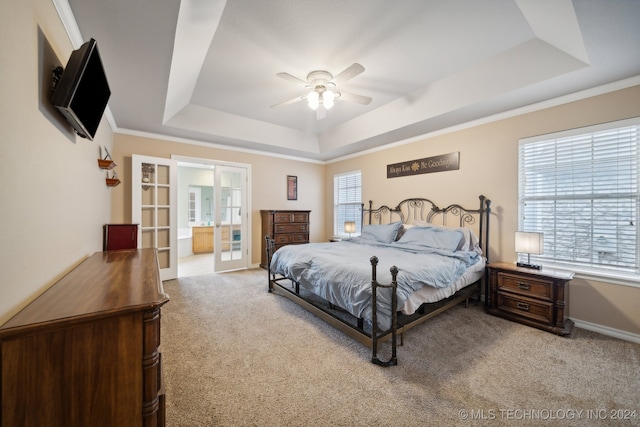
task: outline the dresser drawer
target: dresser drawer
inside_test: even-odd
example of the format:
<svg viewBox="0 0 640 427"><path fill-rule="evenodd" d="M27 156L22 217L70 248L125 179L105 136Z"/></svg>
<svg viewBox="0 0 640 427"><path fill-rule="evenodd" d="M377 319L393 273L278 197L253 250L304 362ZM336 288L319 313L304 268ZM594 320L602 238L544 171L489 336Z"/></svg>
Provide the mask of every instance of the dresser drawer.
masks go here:
<svg viewBox="0 0 640 427"><path fill-rule="evenodd" d="M306 212L301 212L299 213L293 213L292 216L292 222L303 223L308 223L309 221L309 214Z"/></svg>
<svg viewBox="0 0 640 427"><path fill-rule="evenodd" d="M309 223L309 213L305 212L280 212L274 214L273 219L274 223L278 224L283 223Z"/></svg>
<svg viewBox="0 0 640 427"><path fill-rule="evenodd" d="M291 243L291 234L287 233L288 234L274 234L273 238L276 244L286 244Z"/></svg>
<svg viewBox="0 0 640 427"><path fill-rule="evenodd" d="M294 243L308 243L309 239L309 235L307 234L299 233L295 233L291 235L291 242Z"/></svg>
<svg viewBox="0 0 640 427"><path fill-rule="evenodd" d="M549 325L553 323L553 303L520 296L506 292L498 292L497 301L497 305L499 310L514 314L520 317L526 318Z"/></svg>
<svg viewBox="0 0 640 427"><path fill-rule="evenodd" d="M522 295L537 298L542 298L548 301L553 301L553 281L541 279L525 277L521 275L516 275L502 272L498 274L498 291L510 291Z"/></svg>
<svg viewBox="0 0 640 427"><path fill-rule="evenodd" d="M274 233L295 233L299 232L308 233L308 224L297 224L291 223L293 224L274 224Z"/></svg>
<svg viewBox="0 0 640 427"><path fill-rule="evenodd" d="M289 223L293 222L294 216L292 213L288 212L281 212L273 214L273 221L275 224L284 223Z"/></svg>

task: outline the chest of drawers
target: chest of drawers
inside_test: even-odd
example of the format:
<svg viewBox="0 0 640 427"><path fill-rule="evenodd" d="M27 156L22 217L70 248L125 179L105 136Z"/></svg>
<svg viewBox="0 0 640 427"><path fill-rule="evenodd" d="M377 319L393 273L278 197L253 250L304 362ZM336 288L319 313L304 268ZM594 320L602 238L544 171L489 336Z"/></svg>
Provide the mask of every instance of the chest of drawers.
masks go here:
<svg viewBox="0 0 640 427"><path fill-rule="evenodd" d="M489 264L488 268L489 282L489 313L496 315L521 323L561 335L570 335L574 323L566 317L567 311L568 289L567 285L573 277L573 273L560 272L556 270L537 270L517 267L513 264L497 262Z"/></svg>
<svg viewBox="0 0 640 427"><path fill-rule="evenodd" d="M77 427L92 426L164 426L166 401L162 373L162 358L159 350L161 331L161 307L170 300L163 288L158 267L157 250L149 248L98 252L89 257L0 327L0 427L25 426Z"/></svg>
<svg viewBox="0 0 640 427"><path fill-rule="evenodd" d="M283 246L290 244L294 244L309 243L309 217L311 211L305 210L261 210L262 232L262 254L260 267L267 268L266 244L264 237L268 236L275 241L275 250Z"/></svg>

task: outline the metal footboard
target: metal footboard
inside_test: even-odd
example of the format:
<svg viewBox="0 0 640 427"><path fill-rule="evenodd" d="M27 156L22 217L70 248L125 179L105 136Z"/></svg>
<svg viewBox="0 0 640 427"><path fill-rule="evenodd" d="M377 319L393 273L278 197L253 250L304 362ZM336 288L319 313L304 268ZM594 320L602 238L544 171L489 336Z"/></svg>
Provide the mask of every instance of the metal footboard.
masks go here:
<svg viewBox="0 0 640 427"><path fill-rule="evenodd" d="M371 348L372 353L371 362L381 366L390 366L397 365L397 335L398 329L397 306L397 278L398 270L395 266L391 268L392 280L390 284L386 285L377 282L377 271L378 258L374 256L370 260L372 268L372 318L371 335L364 330L364 322L362 318L355 318L356 325L351 324L304 298L300 293L299 283L289 278L275 274L271 270L271 259L275 249L275 241L268 236L265 236L266 241L268 280L268 292L281 291L279 293L300 305L322 319L363 344ZM387 331L380 331L377 325L377 294L379 288L391 290L392 327ZM378 356L378 345L387 340L391 337L391 355L388 361L381 360ZM332 304L328 302L329 306L333 308Z"/></svg>
<svg viewBox="0 0 640 427"><path fill-rule="evenodd" d="M395 266L391 267L390 271L392 275L392 282L388 285L382 285L377 282L377 270L378 258L374 255L370 260L372 268L372 335L372 346L371 344L372 355L371 362L383 366L390 366L397 365L397 354L396 350L397 342L397 329L398 325L397 318L397 280L398 268ZM389 360L385 361L381 361L377 356L378 333L377 316L377 292L378 288L391 288L391 311L392 315L391 336L391 356Z"/></svg>

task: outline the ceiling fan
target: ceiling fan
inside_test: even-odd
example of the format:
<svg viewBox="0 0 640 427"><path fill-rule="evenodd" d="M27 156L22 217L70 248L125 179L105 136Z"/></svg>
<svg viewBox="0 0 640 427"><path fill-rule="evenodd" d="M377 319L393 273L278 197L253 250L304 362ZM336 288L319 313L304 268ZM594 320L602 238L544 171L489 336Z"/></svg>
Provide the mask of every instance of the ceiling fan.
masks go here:
<svg viewBox="0 0 640 427"><path fill-rule="evenodd" d="M357 63L354 63L336 76L332 76L328 71L318 70L310 72L304 80L287 73L278 73L277 76L307 88L307 92L289 100L270 106L274 108L280 107L298 102L306 99L310 108L316 111L316 119L321 121L326 115L326 110L332 108L336 99L367 105L371 102L372 98L366 96L348 93L338 89L338 85L342 84L361 73L365 70L363 66Z"/></svg>

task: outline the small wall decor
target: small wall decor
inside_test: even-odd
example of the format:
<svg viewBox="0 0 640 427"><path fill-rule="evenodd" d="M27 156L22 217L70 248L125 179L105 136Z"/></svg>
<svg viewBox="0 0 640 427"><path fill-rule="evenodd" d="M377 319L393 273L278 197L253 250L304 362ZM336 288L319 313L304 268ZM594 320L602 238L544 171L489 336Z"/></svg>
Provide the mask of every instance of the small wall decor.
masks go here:
<svg viewBox="0 0 640 427"><path fill-rule="evenodd" d="M113 161L109 152L105 146L99 148L101 150L100 157L98 160L98 164L99 168L107 171L106 182L107 187L114 187L120 184L121 182L117 176L116 172L114 170L111 177L109 177L109 170L111 170L118 165ZM103 149L106 154L102 153Z"/></svg>
<svg viewBox="0 0 640 427"><path fill-rule="evenodd" d="M110 170L117 166L115 162L113 161L109 152L105 146L101 147L101 158L98 159L98 164L100 168L101 169ZM102 151L103 149L106 154L102 155Z"/></svg>
<svg viewBox="0 0 640 427"><path fill-rule="evenodd" d="M287 177L287 200L297 200L297 176L293 176L289 175Z"/></svg>
<svg viewBox="0 0 640 427"><path fill-rule="evenodd" d="M398 163L387 165L387 178L392 178L411 175L430 173L454 170L458 170L459 166L460 152L454 152L452 153Z"/></svg>
<svg viewBox="0 0 640 427"><path fill-rule="evenodd" d="M111 178L109 178L109 174L107 171L106 185L109 187L114 187L120 184L121 182L117 176L116 172L114 171Z"/></svg>

